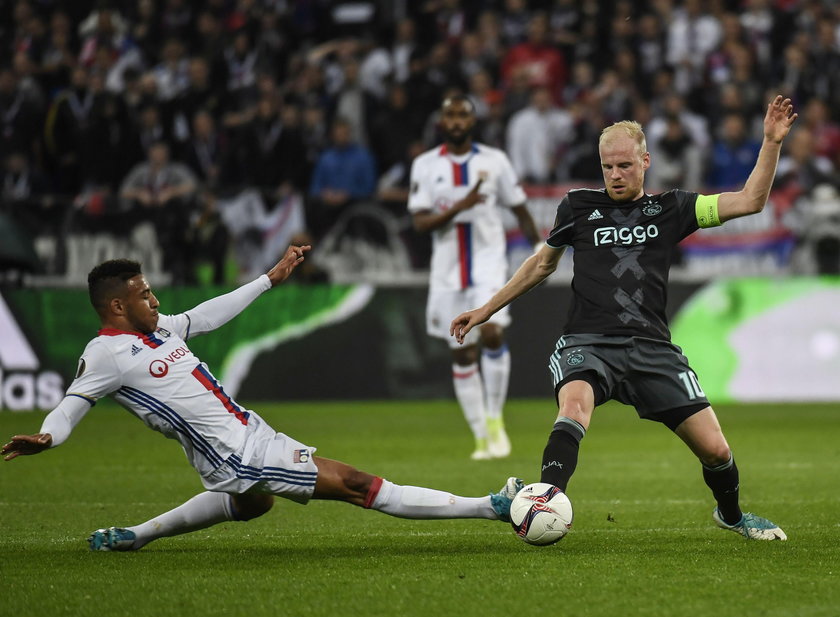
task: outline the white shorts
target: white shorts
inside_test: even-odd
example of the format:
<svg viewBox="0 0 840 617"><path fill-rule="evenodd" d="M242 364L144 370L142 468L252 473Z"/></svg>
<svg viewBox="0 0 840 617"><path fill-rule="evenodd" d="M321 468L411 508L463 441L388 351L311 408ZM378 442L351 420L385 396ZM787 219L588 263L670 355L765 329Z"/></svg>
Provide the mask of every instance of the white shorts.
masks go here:
<svg viewBox="0 0 840 617"><path fill-rule="evenodd" d="M246 444L241 456L235 454L230 456L223 465L207 476L202 477L203 485L210 491L240 494L248 492L267 493L305 504L310 500L313 495L318 472L314 459L316 448L305 445L282 433L264 434L250 439Z"/></svg>
<svg viewBox="0 0 840 617"><path fill-rule="evenodd" d="M481 287L471 287L464 290L430 290L427 303L426 318L427 333L431 336L447 340L449 347L455 349L461 347L449 331L452 320L463 312L477 308L484 304L497 292L499 288ZM487 322L506 328L512 323L507 305L493 315ZM473 345L478 343L480 339L480 327L471 330L465 338L464 345Z"/></svg>

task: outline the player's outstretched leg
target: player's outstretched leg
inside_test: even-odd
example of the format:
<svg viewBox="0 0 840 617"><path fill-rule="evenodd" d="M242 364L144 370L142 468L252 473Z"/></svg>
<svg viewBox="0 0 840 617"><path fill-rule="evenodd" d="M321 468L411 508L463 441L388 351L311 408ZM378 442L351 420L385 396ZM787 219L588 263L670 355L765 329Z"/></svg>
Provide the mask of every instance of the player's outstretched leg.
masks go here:
<svg viewBox="0 0 840 617"><path fill-rule="evenodd" d="M96 551L121 551L136 550L159 538L174 536L206 528L225 521L248 520L261 515L269 510L273 503L273 497L269 495L233 495L208 491L199 494L177 507L138 525L125 528L113 527L94 531L88 539L90 549Z"/></svg>
<svg viewBox="0 0 840 617"><path fill-rule="evenodd" d="M760 540L778 540L783 541L787 540L787 536L783 530L770 520L764 518L748 512L743 514L739 522L731 525L725 522L722 517L718 508L714 508L712 516L716 524L723 529L730 530L735 532L749 539Z"/></svg>
<svg viewBox="0 0 840 617"><path fill-rule="evenodd" d="M508 520L510 501L516 493L518 479L510 478L500 492L482 497L466 497L430 488L395 484L380 477L359 470L345 463L315 456L318 472L313 499L339 500L382 512L395 517L410 519L448 519L479 518L493 520Z"/></svg>

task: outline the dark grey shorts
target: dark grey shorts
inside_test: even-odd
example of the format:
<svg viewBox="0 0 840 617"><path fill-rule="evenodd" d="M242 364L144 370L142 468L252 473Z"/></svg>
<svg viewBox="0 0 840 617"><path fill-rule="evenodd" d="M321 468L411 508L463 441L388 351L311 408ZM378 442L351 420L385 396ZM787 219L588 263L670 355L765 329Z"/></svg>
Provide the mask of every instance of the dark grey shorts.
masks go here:
<svg viewBox="0 0 840 617"><path fill-rule="evenodd" d="M637 337L597 335L565 335L559 339L556 348L549 361L555 392L567 382L581 378L594 386L596 406L611 399L634 407L640 417L661 422L673 429L687 417L710 405L681 348L669 342Z"/></svg>

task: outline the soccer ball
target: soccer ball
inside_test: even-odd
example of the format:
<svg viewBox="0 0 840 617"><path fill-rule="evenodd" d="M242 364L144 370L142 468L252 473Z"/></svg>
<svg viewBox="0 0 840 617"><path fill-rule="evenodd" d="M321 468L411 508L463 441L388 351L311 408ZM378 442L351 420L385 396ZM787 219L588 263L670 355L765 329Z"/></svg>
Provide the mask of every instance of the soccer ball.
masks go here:
<svg viewBox="0 0 840 617"><path fill-rule="evenodd" d="M520 490L512 501L510 509L511 524L516 534L527 543L541 546L554 544L565 536L572 524L573 512L571 503L567 496L557 487L547 483L531 483Z"/></svg>

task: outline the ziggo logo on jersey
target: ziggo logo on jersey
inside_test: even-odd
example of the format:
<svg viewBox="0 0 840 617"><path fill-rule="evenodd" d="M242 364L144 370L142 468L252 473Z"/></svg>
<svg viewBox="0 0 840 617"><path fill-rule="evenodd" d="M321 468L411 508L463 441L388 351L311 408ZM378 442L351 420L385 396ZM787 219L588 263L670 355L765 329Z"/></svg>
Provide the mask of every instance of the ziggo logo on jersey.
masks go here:
<svg viewBox="0 0 840 617"><path fill-rule="evenodd" d="M658 237L659 233L658 227L654 223L646 226L640 225L632 227L601 227L594 230L594 245L598 246L610 244L617 245L625 245L640 244L645 242L649 239Z"/></svg>
<svg viewBox="0 0 840 617"><path fill-rule="evenodd" d="M186 347L182 346L176 349L162 359L156 359L151 362L149 366L149 372L152 377L161 378L167 375L169 370L169 364L172 364L181 358L182 358L192 354Z"/></svg>

